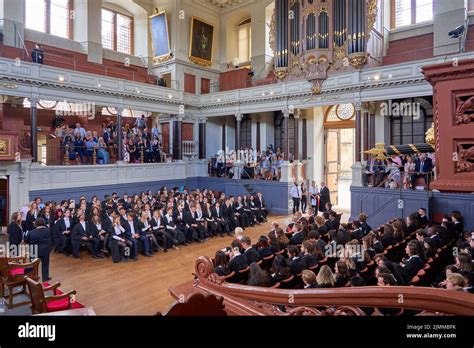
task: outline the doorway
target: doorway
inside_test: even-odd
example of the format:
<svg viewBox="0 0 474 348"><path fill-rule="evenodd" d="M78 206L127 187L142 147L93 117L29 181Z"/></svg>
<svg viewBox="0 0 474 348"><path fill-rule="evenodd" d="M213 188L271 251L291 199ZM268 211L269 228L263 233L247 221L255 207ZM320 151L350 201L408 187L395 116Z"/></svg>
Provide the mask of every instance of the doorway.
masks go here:
<svg viewBox="0 0 474 348"><path fill-rule="evenodd" d="M326 182L331 194L331 203L335 206L350 209L350 188L352 181L352 166L355 160L354 151L355 131L352 127L345 129L326 129Z"/></svg>
<svg viewBox="0 0 474 348"><path fill-rule="evenodd" d="M334 206L338 204L338 175L340 162L339 143L339 130L331 129L326 131L326 184L330 192L331 202Z"/></svg>

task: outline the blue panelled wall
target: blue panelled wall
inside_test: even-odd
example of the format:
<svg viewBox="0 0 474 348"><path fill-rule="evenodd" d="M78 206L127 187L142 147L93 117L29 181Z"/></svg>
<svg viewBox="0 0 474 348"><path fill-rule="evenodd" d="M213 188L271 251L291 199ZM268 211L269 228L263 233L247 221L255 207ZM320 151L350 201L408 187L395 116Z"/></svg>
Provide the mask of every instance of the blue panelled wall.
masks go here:
<svg viewBox="0 0 474 348"><path fill-rule="evenodd" d="M432 220L439 217L444 214L448 214L456 210L461 212L465 219L465 226L466 230L474 230L474 194L456 193L448 193L421 191L403 190L395 190L379 188L357 187L351 187L351 220L357 219L358 214L362 212L369 216L368 224L373 227L378 226L396 217L404 218L411 213L416 212L419 208L423 208L427 209L428 215Z"/></svg>
<svg viewBox="0 0 474 348"><path fill-rule="evenodd" d="M55 189L35 191L30 191L29 196L31 200L37 197L41 197L43 201L49 201L53 200L57 202L66 199L73 199L78 200L80 196L85 196L88 200L95 194L102 200L104 195L116 192L120 195L126 193L130 195L144 191L151 190L155 193L164 186L169 188L185 186L189 189L202 189L206 188L217 191L224 192L226 196L233 195L247 195L262 192L265 201L269 210L272 214L281 215L287 215L289 212L289 187L288 183L265 181L243 180L235 180L220 178L195 177L182 180L175 180L138 183L89 187L80 187Z"/></svg>

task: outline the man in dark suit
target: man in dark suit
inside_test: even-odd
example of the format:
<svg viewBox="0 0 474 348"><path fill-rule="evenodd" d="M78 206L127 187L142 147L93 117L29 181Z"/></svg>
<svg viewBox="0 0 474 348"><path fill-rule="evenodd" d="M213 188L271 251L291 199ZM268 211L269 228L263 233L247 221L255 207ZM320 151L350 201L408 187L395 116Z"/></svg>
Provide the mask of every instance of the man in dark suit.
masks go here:
<svg viewBox="0 0 474 348"><path fill-rule="evenodd" d="M244 253L243 254L246 258L249 265L252 263L257 262L261 259L260 258L258 251L253 247L251 243L251 239L248 237L242 237L241 242L242 248L244 249Z"/></svg>
<svg viewBox="0 0 474 348"><path fill-rule="evenodd" d="M218 200L215 204L214 208L211 209L211 213L212 217L216 220L218 228L217 230L221 237L223 237L223 233L227 233L229 236L233 234L231 234L229 225L226 220L224 214L224 210L221 206L219 201Z"/></svg>
<svg viewBox="0 0 474 348"><path fill-rule="evenodd" d="M406 246L405 250L408 256L408 258L405 263L404 268L407 273L411 279L417 274L419 270L423 268L424 264L423 260L421 258L418 254L418 243L421 243L416 240L412 240Z"/></svg>
<svg viewBox="0 0 474 348"><path fill-rule="evenodd" d="M425 208L419 208L418 211L420 218L419 220L420 222L421 227L424 228L429 225L429 220L426 214L427 212Z"/></svg>
<svg viewBox="0 0 474 348"><path fill-rule="evenodd" d="M98 255L99 240L93 238L90 227L89 222L86 221L85 214L81 214L79 218L79 223L73 226L71 239L74 258L79 258L79 251L81 245L86 246L89 250L91 254L94 259L98 259L103 258Z"/></svg>
<svg viewBox="0 0 474 348"><path fill-rule="evenodd" d="M362 213L360 213L358 219L360 223L360 227L365 237L368 233L372 231L372 228L368 225L367 221L368 217L366 214Z"/></svg>
<svg viewBox="0 0 474 348"><path fill-rule="evenodd" d="M190 210L191 211L185 211L184 216L184 220L190 236L194 241L201 243L203 242L204 238L202 229L198 229L198 224L195 217L196 209L194 205L191 205Z"/></svg>
<svg viewBox="0 0 474 348"><path fill-rule="evenodd" d="M411 178L412 182L412 187L415 189L417 179L424 176L426 184L428 184L428 176L432 171L432 160L429 158L427 158L426 154L420 154L418 159L416 161L415 168L415 172L412 176Z"/></svg>
<svg viewBox="0 0 474 348"><path fill-rule="evenodd" d="M248 267L248 261L246 257L240 253L240 242L236 240L231 243L232 252L231 250L230 256L230 260L228 266L231 271L236 272L236 273L245 268Z"/></svg>
<svg viewBox="0 0 474 348"><path fill-rule="evenodd" d="M163 221L160 210L154 210L153 215L150 221L150 225L152 229L153 233L158 241L162 243L162 246L165 252L170 248L174 246L177 242L169 232L165 230L166 222L167 221Z"/></svg>
<svg viewBox="0 0 474 348"><path fill-rule="evenodd" d="M70 256L71 242L71 233L73 225L73 220L71 217L71 212L68 208L64 212L64 216L58 222L58 229L57 227L58 232L59 248L60 252L66 256Z"/></svg>
<svg viewBox="0 0 474 348"><path fill-rule="evenodd" d="M255 200L256 207L258 208L265 222L267 219L268 212L266 206L266 205L263 199L263 196L261 192L259 192L257 193L257 197Z"/></svg>
<svg viewBox="0 0 474 348"><path fill-rule="evenodd" d="M319 210L320 212L324 212L326 208L326 203L331 203L330 200L330 192L328 188L325 184L325 182L321 182L320 190L319 195L320 198L319 203Z"/></svg>
<svg viewBox="0 0 474 348"><path fill-rule="evenodd" d="M293 234L290 239L290 244L293 245L298 245L303 243L304 237L301 224L294 224L292 228Z"/></svg>
<svg viewBox="0 0 474 348"><path fill-rule="evenodd" d="M177 204L177 205L173 215L173 221L176 223L177 231L183 235L184 235L185 240L184 244L191 244L193 241L193 236L192 232L194 232L189 228L189 224L187 224L186 219L184 208L184 204L182 203Z"/></svg>
<svg viewBox="0 0 474 348"><path fill-rule="evenodd" d="M182 231L179 230L173 216L173 208L168 206L167 213L163 218L162 220L165 226L165 230L172 236L176 247L176 244L182 244L184 243L186 238Z"/></svg>
<svg viewBox="0 0 474 348"><path fill-rule="evenodd" d="M229 198L225 202L225 210L224 215L227 222L228 222L230 231L235 231L235 227L239 227L239 223L238 218L235 216L234 211Z"/></svg>
<svg viewBox="0 0 474 348"><path fill-rule="evenodd" d="M127 240L132 243L132 252L130 256L132 257L134 261L138 261L138 241L142 239L140 233L139 235L140 229L138 223L134 218L134 215L130 212L127 216L127 222L121 225L125 230L125 235ZM149 250L149 241L145 236L143 242L147 244L146 250Z"/></svg>
<svg viewBox="0 0 474 348"><path fill-rule="evenodd" d="M290 269L292 274L295 275L299 274L304 270L305 266L305 260L301 257L300 256L300 250L297 246L293 245L292 245L288 247L288 255L287 264Z"/></svg>
<svg viewBox="0 0 474 348"><path fill-rule="evenodd" d="M361 241L364 236L364 233L361 227L361 225L360 221L356 220L352 222L352 224L355 228L352 230L351 234L351 238L356 240Z"/></svg>
<svg viewBox="0 0 474 348"><path fill-rule="evenodd" d="M37 257L41 260L42 270L42 278L43 282L51 280L49 273L49 264L50 254L52 250L52 241L50 229L46 225L46 221L42 218L38 218L35 222L35 226L36 228L31 231L25 236L24 241L31 246L36 246Z"/></svg>

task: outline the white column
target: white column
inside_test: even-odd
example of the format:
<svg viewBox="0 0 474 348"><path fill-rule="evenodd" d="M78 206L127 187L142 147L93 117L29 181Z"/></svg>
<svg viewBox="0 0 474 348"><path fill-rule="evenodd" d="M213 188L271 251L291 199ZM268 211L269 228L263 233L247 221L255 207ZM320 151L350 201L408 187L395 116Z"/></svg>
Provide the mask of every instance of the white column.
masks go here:
<svg viewBox="0 0 474 348"><path fill-rule="evenodd" d="M88 57L88 61L100 64L102 63L102 48L101 25L101 13L102 5L101 1L75 0L74 3L75 18L73 22L74 24L74 40L82 44Z"/></svg>
<svg viewBox="0 0 474 348"><path fill-rule="evenodd" d="M284 161L281 167L281 177L280 182L292 183L294 181L292 173L294 165L288 161Z"/></svg>
<svg viewBox="0 0 474 348"><path fill-rule="evenodd" d="M3 23L3 41L5 45L16 47L23 47L22 39L24 42L24 29L25 27L24 22L25 0L0 0L0 19Z"/></svg>

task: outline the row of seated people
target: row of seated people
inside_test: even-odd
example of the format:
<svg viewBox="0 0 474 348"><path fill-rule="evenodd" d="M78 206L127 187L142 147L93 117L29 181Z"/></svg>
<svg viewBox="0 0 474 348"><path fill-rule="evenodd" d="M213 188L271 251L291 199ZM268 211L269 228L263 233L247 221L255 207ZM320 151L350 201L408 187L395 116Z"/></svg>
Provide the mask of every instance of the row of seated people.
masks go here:
<svg viewBox="0 0 474 348"><path fill-rule="evenodd" d="M393 189L403 188L404 189L426 189L431 181L431 177L435 170L435 153L426 154L422 154L394 155L384 160L377 159L376 156L372 156L367 162L364 177L365 185L372 187L385 187ZM420 186L419 178L423 179Z"/></svg>
<svg viewBox="0 0 474 348"><path fill-rule="evenodd" d="M227 197L223 192L219 195L207 189L191 191L177 188L170 190L164 188L154 195L150 191L130 196L126 194L120 197L116 192L101 201L95 195L89 202L83 196L77 204L74 200L65 200L59 203L49 202L43 204L41 198L36 198L27 209L13 214L8 230L10 245L18 245L24 242L29 232L33 230L38 219L43 219L50 232L53 250L68 256L72 253L74 257L79 258L80 248L87 247L93 258L103 258L111 255L114 262L131 259L137 260L140 248L146 257L162 249L166 252L169 248L179 249L178 245L187 245L193 242L204 242L208 237L232 235L235 228L240 227L244 229L266 221L268 212L262 195L250 196Z"/></svg>
<svg viewBox="0 0 474 348"><path fill-rule="evenodd" d="M80 123L76 123L75 128L69 126L64 122L58 125L55 131L55 135L63 139L61 146L67 153L66 155L71 163L84 164L110 164L112 158L116 158L117 142L117 136L116 125L110 119L102 124L103 128L101 134L95 131L87 131ZM165 161L166 155L163 151L157 126L150 131L146 126L146 122L143 115L142 118L138 118L133 126L127 123L122 126L123 138L123 154L124 162L129 163L160 163Z"/></svg>
<svg viewBox="0 0 474 348"><path fill-rule="evenodd" d="M250 238L245 236L232 242L230 247L216 252L214 260L216 274L228 282L237 282L255 286L291 288L310 287L336 287L364 285L429 285L459 290L472 291L474 280L472 257L474 250L474 242L470 233L463 234L462 217L458 212L453 212L450 217L446 217L441 225L431 224L426 217L424 208L417 213L411 214L406 220L396 219L373 230L366 222L367 217L364 213L360 215L358 220L348 224L341 224L337 229L333 229L335 221L320 216L300 217L286 232L275 223L267 236L260 236L256 244L252 245ZM448 280L442 272L446 264L452 265L446 271L458 274L464 279L453 281L453 275ZM452 250L453 246L457 252L454 263Z"/></svg>
<svg viewBox="0 0 474 348"><path fill-rule="evenodd" d="M281 177L281 167L284 162L284 155L280 147L275 149L270 144L265 151L256 150L246 147L236 151L232 150L225 152L221 150L210 161L210 176L227 177L233 177L233 172L234 162L238 159L244 163L244 169L241 175L241 179L268 180L274 180L279 181ZM290 153L290 161L293 161L293 155Z"/></svg>

